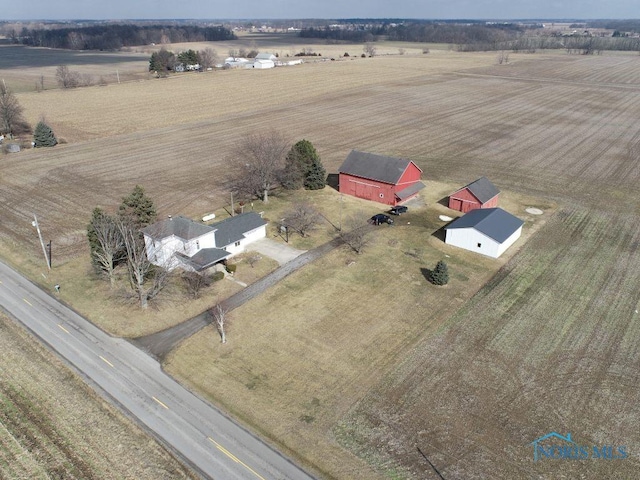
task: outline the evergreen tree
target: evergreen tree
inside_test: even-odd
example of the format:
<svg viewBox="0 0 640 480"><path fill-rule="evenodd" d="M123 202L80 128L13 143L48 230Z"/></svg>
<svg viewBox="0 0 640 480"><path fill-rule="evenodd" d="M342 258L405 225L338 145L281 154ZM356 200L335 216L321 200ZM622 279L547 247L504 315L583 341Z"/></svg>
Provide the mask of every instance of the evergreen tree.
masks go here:
<svg viewBox="0 0 640 480"><path fill-rule="evenodd" d="M121 218L128 218L137 229L141 229L154 222L157 218L157 214L154 203L145 193L143 187L136 185L130 194L123 198L118 213Z"/></svg>
<svg viewBox="0 0 640 480"><path fill-rule="evenodd" d="M304 185L305 189L310 190L314 190L323 189L326 185L326 177L327 179L326 171L319 159L315 159L310 167L304 180Z"/></svg>
<svg viewBox="0 0 640 480"><path fill-rule="evenodd" d="M162 48L157 52L155 52L151 55L149 65L149 71L155 72L160 76L165 76L170 69L171 71L174 67L176 62L176 57L172 52L168 51L164 48Z"/></svg>
<svg viewBox="0 0 640 480"><path fill-rule="evenodd" d="M309 141L303 139L295 144L288 153L286 158L287 166L287 177L290 181L290 186L284 185L287 188L299 188L303 186L307 189L320 189L324 187L326 183L326 173L315 148Z"/></svg>
<svg viewBox="0 0 640 480"><path fill-rule="evenodd" d="M44 121L45 120L40 120L35 128L34 135L34 147L51 147L55 146L58 142L52 130Z"/></svg>
<svg viewBox="0 0 640 480"><path fill-rule="evenodd" d="M436 285L446 285L449 280L448 267L446 263L442 261L438 261L435 268L431 273L431 282Z"/></svg>
<svg viewBox="0 0 640 480"><path fill-rule="evenodd" d="M192 65L199 64L199 56L197 52L191 49L187 50L178 54L178 60L186 65Z"/></svg>

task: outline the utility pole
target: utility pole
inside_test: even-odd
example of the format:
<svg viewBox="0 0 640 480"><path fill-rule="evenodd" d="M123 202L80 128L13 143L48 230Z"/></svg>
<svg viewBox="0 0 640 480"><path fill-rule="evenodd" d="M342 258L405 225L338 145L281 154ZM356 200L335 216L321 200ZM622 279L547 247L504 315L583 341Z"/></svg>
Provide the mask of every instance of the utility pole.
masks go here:
<svg viewBox="0 0 640 480"><path fill-rule="evenodd" d="M120 81L119 72L117 68L116 72L117 76L117 81L119 85L120 83Z"/></svg>
<svg viewBox="0 0 640 480"><path fill-rule="evenodd" d="M234 207L233 192L231 192L231 216L235 216Z"/></svg>
<svg viewBox="0 0 640 480"><path fill-rule="evenodd" d="M47 245L48 247L48 261L49 269L51 269L52 265L52 240L50 240Z"/></svg>
<svg viewBox="0 0 640 480"><path fill-rule="evenodd" d="M36 227L40 242L42 247L45 260L49 270L51 269L51 266L49 258L47 254L47 252L41 233L36 215L34 213L34 220L32 223L33 226Z"/></svg>

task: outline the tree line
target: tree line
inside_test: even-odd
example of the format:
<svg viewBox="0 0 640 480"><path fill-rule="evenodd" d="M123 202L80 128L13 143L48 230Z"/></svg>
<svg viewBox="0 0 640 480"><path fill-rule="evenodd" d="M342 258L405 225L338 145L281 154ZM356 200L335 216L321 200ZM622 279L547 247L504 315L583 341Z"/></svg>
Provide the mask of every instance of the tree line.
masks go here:
<svg viewBox="0 0 640 480"><path fill-rule="evenodd" d="M9 37L16 43L21 43L28 46L44 47L77 50L117 50L123 47L153 44L232 40L236 38L232 31L222 26L168 25L150 25L144 26L129 24L110 24L84 27L61 28L48 30L23 28L20 34L13 32Z"/></svg>

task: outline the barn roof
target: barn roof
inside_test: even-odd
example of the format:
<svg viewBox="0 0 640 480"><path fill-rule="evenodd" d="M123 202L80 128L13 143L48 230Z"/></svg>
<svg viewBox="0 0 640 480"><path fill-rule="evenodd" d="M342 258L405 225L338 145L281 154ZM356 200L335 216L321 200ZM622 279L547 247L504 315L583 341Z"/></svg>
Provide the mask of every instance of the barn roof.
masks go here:
<svg viewBox="0 0 640 480"><path fill-rule="evenodd" d="M464 189L468 189L481 203L485 203L500 193L499 189L494 185L484 176L478 179L455 192L452 196Z"/></svg>
<svg viewBox="0 0 640 480"><path fill-rule="evenodd" d="M407 159L397 158L380 155L352 150L343 163L338 172L391 184L396 184L412 161ZM418 166L414 164L421 172Z"/></svg>
<svg viewBox="0 0 640 480"><path fill-rule="evenodd" d="M148 226L141 230L143 233L154 239L162 239L174 235L179 238L186 240L190 240L201 236L212 231L211 227L194 221L188 218L181 216L176 216L165 219Z"/></svg>
<svg viewBox="0 0 640 480"><path fill-rule="evenodd" d="M216 245L222 247L232 244L244 238L244 234L268 223L256 212L248 212L224 220L210 226L215 230Z"/></svg>
<svg viewBox="0 0 640 480"><path fill-rule="evenodd" d="M396 196L401 200L405 199L416 193L426 187L422 182L418 181L410 186L396 193Z"/></svg>
<svg viewBox="0 0 640 480"><path fill-rule="evenodd" d="M458 218L445 227L445 230L465 228L473 228L496 241L502 243L524 224L522 220L500 208L491 208L487 209L475 209Z"/></svg>

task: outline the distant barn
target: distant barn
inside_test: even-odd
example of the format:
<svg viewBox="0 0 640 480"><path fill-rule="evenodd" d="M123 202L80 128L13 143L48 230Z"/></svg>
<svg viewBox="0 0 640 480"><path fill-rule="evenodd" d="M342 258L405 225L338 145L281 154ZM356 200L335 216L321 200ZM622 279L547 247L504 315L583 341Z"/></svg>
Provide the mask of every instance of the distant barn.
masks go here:
<svg viewBox="0 0 640 480"><path fill-rule="evenodd" d="M493 208L498 206L498 197L500 192L487 178L483 176L450 195L448 204L449 208L465 213L475 209L488 208Z"/></svg>
<svg viewBox="0 0 640 480"><path fill-rule="evenodd" d="M346 158L339 170L339 191L345 194L393 206L403 203L417 195L425 186L420 180L422 171L412 160L385 156L353 150Z"/></svg>

